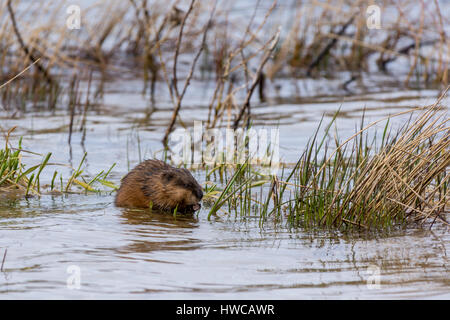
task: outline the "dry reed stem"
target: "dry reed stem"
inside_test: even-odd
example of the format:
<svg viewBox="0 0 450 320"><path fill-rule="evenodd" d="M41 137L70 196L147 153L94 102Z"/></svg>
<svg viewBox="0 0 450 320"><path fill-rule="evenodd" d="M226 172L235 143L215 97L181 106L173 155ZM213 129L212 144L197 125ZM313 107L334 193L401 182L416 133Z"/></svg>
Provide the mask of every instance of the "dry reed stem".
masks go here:
<svg viewBox="0 0 450 320"><path fill-rule="evenodd" d="M364 218L365 225L369 224L368 219L373 219L372 214L379 212L397 215L395 206L389 203L386 199L407 208L414 208L414 212L421 214L425 220L434 214L438 218L445 222L438 209L445 207L448 195L444 195L441 199L431 199L431 195L438 193L443 183L448 180L450 176L446 175L438 186L431 184L438 176L443 174L450 165L450 153L445 151L450 147L449 132L450 128L445 126L449 119L441 119L442 116L432 120L438 110L436 104L420 116L411 126L406 129L394 143L392 148L388 145L368 163L360 174L350 194L344 196L345 200L341 205L340 213L333 218L335 224L343 217L358 224ZM445 133L437 141L433 140L432 146L423 148L417 156L418 151L426 142L442 133ZM360 204L364 204L364 210L360 210ZM338 201L336 196L332 203Z"/></svg>

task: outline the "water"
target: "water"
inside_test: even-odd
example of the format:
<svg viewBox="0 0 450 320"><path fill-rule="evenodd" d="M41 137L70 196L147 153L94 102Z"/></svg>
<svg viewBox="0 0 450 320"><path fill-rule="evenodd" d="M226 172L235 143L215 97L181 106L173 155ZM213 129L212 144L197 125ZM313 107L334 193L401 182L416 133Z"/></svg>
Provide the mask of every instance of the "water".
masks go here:
<svg viewBox="0 0 450 320"><path fill-rule="evenodd" d="M114 194L96 195L71 195L61 196L44 195L40 198L20 199L8 196L0 204L0 258L7 250L0 278L0 297L4 299L25 298L45 298L196 299L246 298L257 299L300 299L335 298L339 299L380 298L450 298L450 286L447 251L450 243L448 229L440 225L430 231L416 228L371 234L349 234L320 230L294 230L268 223L261 229L256 221L240 221L230 217L219 217L207 222L208 208L202 209L198 215L174 218L170 215L144 213L116 208L113 204ZM85 172L92 175L117 163L110 178L115 183L142 158L147 158L161 147L160 141L169 113L164 102L149 116L149 105L131 80L120 91L106 89L104 105L88 114L86 138L82 144L82 132L74 132L71 145L67 143L68 111L18 113L11 119L10 114L2 114L1 128L17 125L13 140L24 136L23 147L29 150L53 153L51 162L77 165L86 150L88 154ZM348 137L357 125L365 105L368 118L376 119L419 105L433 102L438 91L401 91L353 95L349 97L335 96L302 99L273 98L266 106L254 107L256 127L270 126L261 118L271 114L279 126L282 159L294 162L324 112L330 118L340 104L342 113L338 125L341 137ZM206 113L206 105L201 104L202 90L189 97L186 110L182 116L188 123ZM60 166L50 166L43 171L43 180L50 180L54 169L68 177L70 170ZM80 289L72 289L74 271L74 265L80 276ZM38 163L42 157L26 154L24 163ZM402 123L406 118L393 120L394 126ZM201 183L205 179L197 171L196 176ZM374 281L379 271L379 289Z"/></svg>
<svg viewBox="0 0 450 320"><path fill-rule="evenodd" d="M383 232L346 234L323 230L292 229L268 222L262 229L255 220L243 221L223 216L207 220L208 208L203 208L197 215L174 218L170 215L126 210L114 207L114 194L71 194L60 196L45 194L38 198L23 199L12 194L0 193L0 261L4 264L0 276L0 299L143 299L359 299L450 298L449 261L447 253L450 245L448 228L438 224L431 230L414 227ZM124 77L106 83L103 102L87 113L85 135L79 131L83 117L76 114L71 144L67 144L69 120L67 106L61 105L53 112L42 110L0 111L0 128L2 132L17 126L10 140L15 144L22 135L24 149L44 154L52 151L51 163L77 166L86 151L84 174L91 177L117 163L109 178L115 183L141 160L161 155L161 140L171 115L172 106L164 83L157 83L156 105L152 105L147 96L142 96L142 79ZM366 123L416 107L434 103L439 94L438 90L406 90L393 85L392 77L374 73L366 74L362 81L351 83L348 92L339 87L352 75L344 73L333 79L277 79L267 87L267 102L252 101L253 124L255 128L280 128L280 159L285 162L295 162L324 114L326 124L340 107L337 125L339 136L344 139L352 135L365 111ZM192 128L193 120L206 120L213 88L194 79L183 103L180 115L186 125ZM71 174L71 169L60 165L51 165L42 172L41 180L48 184L55 170L67 177ZM43 157L24 153L23 162L29 165L39 163ZM402 125L409 116L405 115L390 120L394 129ZM199 182L203 183L205 179L201 172L195 172ZM441 102L448 108L449 97Z"/></svg>
<svg viewBox="0 0 450 320"><path fill-rule="evenodd" d="M274 228L261 229L253 222L244 223L222 220L208 222L203 211L197 217L179 217L175 221L171 215L137 213L115 208L111 196L72 195L64 197L45 197L17 203L1 209L0 231L2 247L8 248L3 272L0 277L1 298L59 298L180 299L233 299L250 298L254 299L381 298L449 298L449 276L447 252L449 241L448 233L445 229L399 231L375 236L358 234L346 235L329 232L278 229ZM68 289L67 280L70 276L66 269L73 265L80 267L80 289ZM371 269L375 266L380 268L380 288L371 288Z"/></svg>

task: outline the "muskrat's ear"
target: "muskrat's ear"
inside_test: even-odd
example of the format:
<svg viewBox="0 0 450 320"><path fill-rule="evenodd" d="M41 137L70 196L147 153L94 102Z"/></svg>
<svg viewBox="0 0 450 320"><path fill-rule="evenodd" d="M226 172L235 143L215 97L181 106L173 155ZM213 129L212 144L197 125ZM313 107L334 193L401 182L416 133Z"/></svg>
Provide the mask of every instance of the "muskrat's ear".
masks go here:
<svg viewBox="0 0 450 320"><path fill-rule="evenodd" d="M162 177L163 181L167 183L173 180L175 176L176 175L172 172L166 172L162 174Z"/></svg>

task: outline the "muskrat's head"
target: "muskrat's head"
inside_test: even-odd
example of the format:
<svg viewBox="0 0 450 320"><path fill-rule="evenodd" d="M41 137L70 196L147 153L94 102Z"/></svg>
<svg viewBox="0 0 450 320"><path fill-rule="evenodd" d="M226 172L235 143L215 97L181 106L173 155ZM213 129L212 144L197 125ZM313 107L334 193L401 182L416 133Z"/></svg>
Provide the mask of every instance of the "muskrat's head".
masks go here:
<svg viewBox="0 0 450 320"><path fill-rule="evenodd" d="M203 196L202 188L187 169L182 168L180 169L174 169L162 173L162 181L165 185L165 189L167 197L167 201L171 204L167 206L174 210L175 206L179 212L191 212L199 210L201 207L200 202Z"/></svg>

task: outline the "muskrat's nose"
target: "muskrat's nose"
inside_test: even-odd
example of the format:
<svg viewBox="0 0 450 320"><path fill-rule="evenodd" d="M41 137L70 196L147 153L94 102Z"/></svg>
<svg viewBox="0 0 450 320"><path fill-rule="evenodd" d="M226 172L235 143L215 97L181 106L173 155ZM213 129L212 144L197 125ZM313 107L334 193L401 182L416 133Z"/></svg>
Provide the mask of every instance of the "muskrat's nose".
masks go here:
<svg viewBox="0 0 450 320"><path fill-rule="evenodd" d="M198 202L196 205L195 203L192 207L194 211L196 211L200 209L201 207L201 206Z"/></svg>
<svg viewBox="0 0 450 320"><path fill-rule="evenodd" d="M202 189L196 189L194 193L195 195L199 200L199 201L203 198L203 194Z"/></svg>

